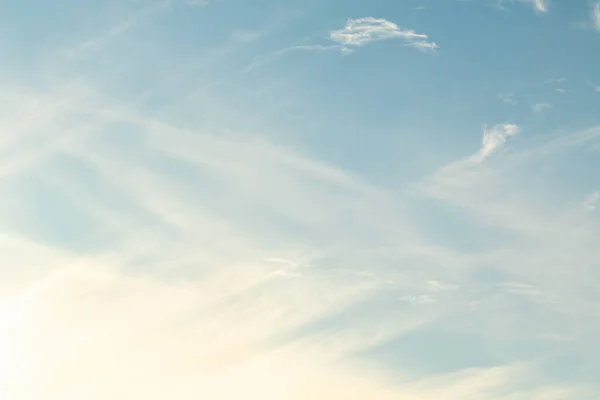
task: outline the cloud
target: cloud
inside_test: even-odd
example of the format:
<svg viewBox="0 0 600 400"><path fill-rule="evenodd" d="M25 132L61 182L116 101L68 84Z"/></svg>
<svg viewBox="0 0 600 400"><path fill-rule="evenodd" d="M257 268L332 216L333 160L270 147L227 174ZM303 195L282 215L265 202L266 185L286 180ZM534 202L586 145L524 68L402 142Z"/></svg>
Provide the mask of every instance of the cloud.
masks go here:
<svg viewBox="0 0 600 400"><path fill-rule="evenodd" d="M186 2L188 5L195 6L206 6L212 1L210 0L186 0Z"/></svg>
<svg viewBox="0 0 600 400"><path fill-rule="evenodd" d="M325 53L329 52L338 53L342 55L350 55L354 50L346 46L338 45L297 45L278 50L255 58L251 63L242 69L241 73L247 73L262 65L270 62L278 58L293 52L310 52Z"/></svg>
<svg viewBox="0 0 600 400"><path fill-rule="evenodd" d="M514 97L514 93L500 93L499 95L498 93L498 98L503 102L507 104L514 105L518 104L519 102Z"/></svg>
<svg viewBox="0 0 600 400"><path fill-rule="evenodd" d="M478 162L482 162L487 158L501 149L509 138L516 135L519 131L519 126L512 124L499 124L490 128L486 128L483 135L482 146L478 153L472 156L472 159Z"/></svg>
<svg viewBox="0 0 600 400"><path fill-rule="evenodd" d="M596 209L596 204L600 199L600 191L597 191L590 195L583 203L584 207L592 211Z"/></svg>
<svg viewBox="0 0 600 400"><path fill-rule="evenodd" d="M591 18L592 16L592 21L594 28L600 31L600 1L597 1L592 7Z"/></svg>
<svg viewBox="0 0 600 400"><path fill-rule="evenodd" d="M404 40L407 46L414 47L421 50L435 50L439 48L437 44L428 39L428 35L416 33L415 31L401 28L397 25L387 20L378 18L366 17L365 18L353 19L348 20L345 27L339 30L331 31L329 36L332 41L339 43L344 46L363 46L375 42L383 40L398 39Z"/></svg>
<svg viewBox="0 0 600 400"><path fill-rule="evenodd" d="M541 12L548 12L550 3L550 0L530 0L528 1L532 2L534 7L536 11Z"/></svg>
<svg viewBox="0 0 600 400"><path fill-rule="evenodd" d="M532 110L537 113L541 113L542 112L553 107L551 104L545 103L537 103L532 106Z"/></svg>
<svg viewBox="0 0 600 400"><path fill-rule="evenodd" d="M548 12L550 7L551 0L497 0L496 6L502 9L506 9L503 4L510 3L514 3L519 2L523 4L527 4L533 8L535 12L539 14Z"/></svg>
<svg viewBox="0 0 600 400"><path fill-rule="evenodd" d="M387 211L385 193L346 172L264 140L239 136L229 138L196 130L190 131L95 98L91 103L72 102L52 118L83 126L79 113L94 113L95 131L105 132L118 121L145 138L122 153L113 138L97 134L31 163L26 170L13 170L1 184L2 201L19 195L6 189L12 180L35 186L31 173L54 185L81 209L99 216L95 224L111 227L118 243L104 254L75 254L56 245L45 246L26 236L0 236L0 251L10 262L10 268L0 268L0 348L6 368L0 367L0 394L5 398L56 400L72 396L90 399L142 397L151 400L172 396L185 400L201 397L233 400L242 397L267 399L346 398L409 399L458 399L486 396L492 400L525 399L563 393L565 398L576 396L581 388L548 384L516 385L515 377L535 382L535 366L518 364L450 371L435 375L417 373L402 363L385 369L355 356L414 330L431 320L459 294L457 286L434 276L445 274L431 267L402 271L395 266L402 260L413 263L436 254L431 248L407 243L406 250L394 242L401 237L399 227L403 221ZM366 315L358 311L376 298L379 305L389 291L408 301L402 306L368 308ZM83 170L95 171L93 182L108 190L109 198L97 194L79 174ZM387 281L394 275L404 285L417 282L424 292L413 295ZM366 278L361 272L375 264L391 265ZM79 168L64 170L55 165L66 157ZM182 181L172 171L185 165L188 177ZM439 262L449 266L454 258L446 251ZM392 254L381 247L380 238L393 244ZM116 206L121 198L133 206L132 211ZM46 129L61 131L61 125L45 124ZM297 230L314 232L309 237L297 236ZM335 321L331 328L322 330L317 326ZM239 207L230 201L239 197L244 195ZM229 204L225 213L218 210L223 204Z"/></svg>

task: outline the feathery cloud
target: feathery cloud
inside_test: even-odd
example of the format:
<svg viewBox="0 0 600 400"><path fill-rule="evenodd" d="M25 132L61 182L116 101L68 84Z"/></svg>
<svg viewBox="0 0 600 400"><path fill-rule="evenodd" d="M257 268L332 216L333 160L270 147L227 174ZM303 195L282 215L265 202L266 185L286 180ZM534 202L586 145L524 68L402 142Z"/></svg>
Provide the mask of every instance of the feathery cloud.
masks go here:
<svg viewBox="0 0 600 400"><path fill-rule="evenodd" d="M477 153L470 158L474 161L481 162L491 155L501 149L509 138L516 135L519 130L519 126L512 124L500 124L494 126L489 129L485 129L482 140L482 145L478 153Z"/></svg>
<svg viewBox="0 0 600 400"><path fill-rule="evenodd" d="M591 14L593 25L595 29L600 31L600 1L597 1L592 7L592 12Z"/></svg>
<svg viewBox="0 0 600 400"><path fill-rule="evenodd" d="M537 103L532 106L532 110L537 113L541 113L542 112L553 107L551 104L545 103Z"/></svg>
<svg viewBox="0 0 600 400"><path fill-rule="evenodd" d="M499 93L498 96L499 100L506 104L515 105L519 103L519 101L514 98L514 93Z"/></svg>
<svg viewBox="0 0 600 400"><path fill-rule="evenodd" d="M536 11L541 12L548 12L550 3L550 0L530 0L528 1L532 2L534 7Z"/></svg>
<svg viewBox="0 0 600 400"><path fill-rule="evenodd" d="M400 39L405 41L407 46L411 46L420 50L437 50L439 47L436 43L429 40L428 35L416 33L415 31L401 28L394 23L381 18L365 17L366 18L349 19L344 28L331 31L329 36L332 41L339 43L344 46L363 46L377 41L393 39Z"/></svg>
<svg viewBox="0 0 600 400"><path fill-rule="evenodd" d="M596 209L596 205L600 200L600 191L597 191L593 193L584 201L583 205L588 209L592 211Z"/></svg>
<svg viewBox="0 0 600 400"><path fill-rule="evenodd" d="M535 12L539 14L542 13L546 13L549 11L551 0L497 0L496 6L502 9L506 10L505 3L514 3L519 2L523 4L527 4L533 8Z"/></svg>

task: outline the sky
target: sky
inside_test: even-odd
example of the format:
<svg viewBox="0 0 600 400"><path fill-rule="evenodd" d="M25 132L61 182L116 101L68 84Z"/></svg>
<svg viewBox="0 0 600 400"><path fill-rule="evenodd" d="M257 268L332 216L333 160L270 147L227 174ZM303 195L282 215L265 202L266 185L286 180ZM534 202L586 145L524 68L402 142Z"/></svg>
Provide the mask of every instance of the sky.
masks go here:
<svg viewBox="0 0 600 400"><path fill-rule="evenodd" d="M327 400L584 400L600 398L600 173L600 2L582 0L92 0L0 1L0 397L4 400L196 399Z"/></svg>

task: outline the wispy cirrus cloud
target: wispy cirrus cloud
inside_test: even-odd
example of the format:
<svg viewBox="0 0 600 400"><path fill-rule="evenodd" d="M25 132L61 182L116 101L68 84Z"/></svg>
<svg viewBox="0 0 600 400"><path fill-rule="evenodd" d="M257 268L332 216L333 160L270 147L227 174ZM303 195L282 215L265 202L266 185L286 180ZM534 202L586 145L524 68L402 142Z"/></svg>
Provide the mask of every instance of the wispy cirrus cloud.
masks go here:
<svg viewBox="0 0 600 400"><path fill-rule="evenodd" d="M598 1L592 5L591 16L593 25L596 30L600 31L600 1Z"/></svg>
<svg viewBox="0 0 600 400"><path fill-rule="evenodd" d="M471 157L472 161L481 162L501 149L509 138L516 135L519 131L519 127L514 124L500 124L485 129L482 140L482 145L479 151Z"/></svg>
<svg viewBox="0 0 600 400"><path fill-rule="evenodd" d="M407 46L413 47L422 50L436 50L440 47L434 42L429 40L428 35L417 33L412 30L402 28L394 23L382 18L364 17L366 18L349 19L344 28L331 31L329 37L333 41L345 46L353 46L357 47L364 46L371 43L384 40L397 39L405 41Z"/></svg>
<svg viewBox="0 0 600 400"><path fill-rule="evenodd" d="M584 207L592 211L596 209L596 205L600 200L600 191L597 191L593 193L583 202Z"/></svg>
<svg viewBox="0 0 600 400"><path fill-rule="evenodd" d="M515 99L515 97L514 93L499 93L498 96L499 100L506 104L514 105L519 104L519 101Z"/></svg>
<svg viewBox="0 0 600 400"><path fill-rule="evenodd" d="M550 8L551 0L498 0L496 4L499 8L506 10L505 4L510 3L519 3L526 4L532 7L536 13L540 14L548 12Z"/></svg>
<svg viewBox="0 0 600 400"><path fill-rule="evenodd" d="M532 106L532 110L537 113L540 113L553 107L551 104L547 103L537 103Z"/></svg>

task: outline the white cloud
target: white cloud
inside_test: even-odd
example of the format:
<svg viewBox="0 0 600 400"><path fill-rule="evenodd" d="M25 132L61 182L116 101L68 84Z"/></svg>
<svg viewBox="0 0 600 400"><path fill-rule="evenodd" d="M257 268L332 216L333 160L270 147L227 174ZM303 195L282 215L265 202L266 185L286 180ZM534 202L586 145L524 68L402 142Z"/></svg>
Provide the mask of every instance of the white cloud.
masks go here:
<svg viewBox="0 0 600 400"><path fill-rule="evenodd" d="M496 6L502 9L506 9L504 4L509 3L514 3L519 2L523 4L526 4L532 7L536 13L546 13L549 11L551 0L497 0Z"/></svg>
<svg viewBox="0 0 600 400"><path fill-rule="evenodd" d="M503 102L507 104L514 105L518 104L519 102L514 97L514 93L500 93L499 95L498 93L498 98Z"/></svg>
<svg viewBox="0 0 600 400"><path fill-rule="evenodd" d="M549 109L553 107L551 104L545 103L537 103L532 106L532 110L537 113L543 112L545 110Z"/></svg>
<svg viewBox="0 0 600 400"><path fill-rule="evenodd" d="M592 15L591 15L594 28L600 31L600 1L597 1L592 7Z"/></svg>
<svg viewBox="0 0 600 400"><path fill-rule="evenodd" d="M530 0L533 4L534 7L536 11L541 12L548 12L550 3L550 0Z"/></svg>
<svg viewBox="0 0 600 400"><path fill-rule="evenodd" d="M597 191L592 194L584 201L583 206L592 211L596 209L596 204L600 199L600 191Z"/></svg>
<svg viewBox="0 0 600 400"><path fill-rule="evenodd" d="M348 20L345 27L339 30L330 31L330 39L344 46L363 46L377 41L393 39L400 39L405 41L407 45L422 50L435 50L439 48L437 44L429 40L428 35L416 33L415 31L401 28L396 24L382 18L364 17L366 18L352 19Z"/></svg>
<svg viewBox="0 0 600 400"><path fill-rule="evenodd" d="M512 384L516 375L524 379L535 374L534 365L514 365L449 372L437 376L417 374L402 363L387 369L356 359L356 354L409 332L432 320L444 304L437 299L457 292L457 286L436 278L418 282L425 285L424 293L403 297L409 303L390 319L390 310L377 310L351 318L349 330L342 326L308 335L293 335L388 292L392 286L377 275L366 277L359 273L389 256L378 241L381 232L394 232L384 240L396 243L402 221L389 215L377 189L344 172L265 141L239 137L229 139L197 131L188 131L130 111L104 106L97 98L84 113L97 113L96 130L103 131L117 121L144 132L144 147L121 153L111 151L110 140L101 136L89 137L53 156L67 154L93 170L97 179L110 185L111 201L102 201L54 170L47 158L32 160L29 169L55 184L79 207L99 215L99 225L112 225L119 243L104 255L75 255L56 246L47 247L16 236L0 237L0 251L11 266L0 269L0 349L5 367L0 367L0 396L27 400L75 398L98 399L144 398L150 400L172 397L184 400L201 398L320 399L374 398L379 399L463 399L467 397L506 400L537 398L552 391L574 397L579 389L549 385L527 388ZM168 156L188 165L199 175L181 185L146 161L146 157ZM281 219L324 236L322 240L303 239L303 247L283 227L267 228ZM233 206L235 220L214 210L238 197L235 193L243 193L243 203L253 204L247 216ZM112 202L124 196L137 213L117 209ZM29 174L13 169L0 188L12 179L27 181ZM80 124L75 116L63 110L54 118ZM402 251L400 260L419 260L415 254ZM407 270L400 280L403 285L415 280ZM212 188L202 177L213 176L220 184ZM353 259L364 250L369 257L366 263ZM443 266L453 262L448 251L441 256ZM142 209L158 222L135 216ZM434 249L422 247L424 257L434 257ZM209 187L214 198L197 199ZM394 258L391 269L380 275L398 274ZM343 203L352 216L347 226L348 214L339 208ZM244 220L260 213L258 223ZM298 274L297 265L309 264ZM417 275L432 273L420 268ZM68 108L86 105L75 102ZM330 260L322 265L324 253ZM46 128L61 130L49 123ZM352 245L354 236L361 245Z"/></svg>
<svg viewBox="0 0 600 400"><path fill-rule="evenodd" d="M584 293L598 264L597 227L587 217L585 226L576 225L562 209L558 218L543 201L557 197L518 183L523 175L544 169L530 160L599 136L595 131L528 151L520 151L481 164L518 132L515 125L505 124L486 129L479 152L432 176L429 195L459 208L466 223L439 243L422 222L425 198L386 188L282 144L267 130L244 125L244 132L212 132L204 128L220 121L248 120L243 111L223 101L248 95L238 87L234 93L204 92L206 84L229 78L217 63L205 83L196 68L180 81L185 91L148 79L169 105L145 110L143 103L127 103L118 85L91 78L51 91L5 87L0 96L1 157L0 202L0 345L0 398L9 400L120 399L307 399L508 400L593 398L580 384L559 385L539 377L546 356L523 365L518 356L489 357L494 367L464 368L464 364L431 375L400 356L388 365L364 353L434 324L481 342L494 353L547 332L593 337L598 327L590 327L588 309L596 310L596 293ZM101 231L101 249L70 251L68 240L53 232L67 227L76 210L88 221L75 233L81 238ZM453 243L473 225L500 227L508 240L466 250ZM59 195L70 208L51 223L45 223L44 207ZM501 273L504 290L491 290L474 275ZM125 56L119 78L136 77L142 66ZM559 306L521 305L534 296L539 303L555 293L562 301ZM216 105L218 116L194 122L203 104ZM158 75L181 76L185 68L178 64ZM307 46L297 50L326 51L330 48ZM573 347L590 343L574 339Z"/></svg>
<svg viewBox="0 0 600 400"><path fill-rule="evenodd" d="M497 151L501 149L509 138L516 135L519 131L519 126L512 124L499 124L490 128L486 128L483 135L482 146L478 153L471 157L472 159L481 162Z"/></svg>

